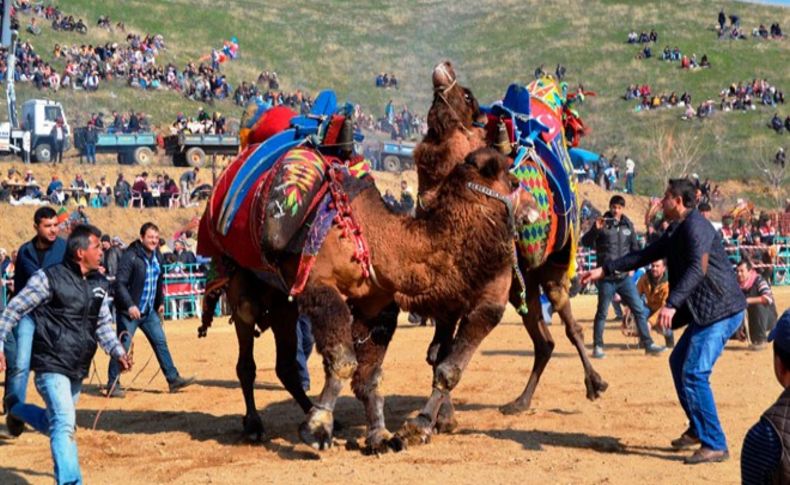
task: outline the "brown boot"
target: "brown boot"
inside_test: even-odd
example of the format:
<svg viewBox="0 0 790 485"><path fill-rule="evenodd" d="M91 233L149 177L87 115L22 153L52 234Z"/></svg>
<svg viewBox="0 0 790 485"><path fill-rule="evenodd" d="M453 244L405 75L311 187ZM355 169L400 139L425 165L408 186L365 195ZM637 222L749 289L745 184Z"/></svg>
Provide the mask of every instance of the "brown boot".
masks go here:
<svg viewBox="0 0 790 485"><path fill-rule="evenodd" d="M727 450L713 450L704 446L697 450L690 456L684 459L684 463L689 465L705 463L716 463L725 461L729 459L729 454Z"/></svg>
<svg viewBox="0 0 790 485"><path fill-rule="evenodd" d="M698 438L690 434L686 430L680 437L676 439L671 441L671 446L676 450L681 450L689 448L701 444Z"/></svg>

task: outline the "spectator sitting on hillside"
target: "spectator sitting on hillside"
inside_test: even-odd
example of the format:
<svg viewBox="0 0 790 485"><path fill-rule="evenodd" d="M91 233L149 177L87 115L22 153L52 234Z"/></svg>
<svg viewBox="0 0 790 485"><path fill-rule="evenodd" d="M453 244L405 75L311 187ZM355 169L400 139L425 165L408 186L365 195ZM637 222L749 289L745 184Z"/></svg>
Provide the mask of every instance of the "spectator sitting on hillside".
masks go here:
<svg viewBox="0 0 790 485"><path fill-rule="evenodd" d="M174 250L173 254L176 262L178 263L191 265L197 263L196 257L194 253L186 248L185 242L179 239L174 242Z"/></svg>
<svg viewBox="0 0 790 485"><path fill-rule="evenodd" d="M78 225L86 225L90 223L87 215L85 212L85 205L80 204L75 211L73 211L69 217L69 224L72 228Z"/></svg>
<svg viewBox="0 0 790 485"><path fill-rule="evenodd" d="M738 282L747 299L748 332L751 342L750 349L755 350L764 349L767 336L777 318L777 313L774 298L769 284L753 267L752 261L744 259L737 264L736 273Z"/></svg>
<svg viewBox="0 0 790 485"><path fill-rule="evenodd" d="M630 31L628 34L627 43L632 44L633 44L637 43L639 38L637 32L635 31Z"/></svg>
<svg viewBox="0 0 790 485"><path fill-rule="evenodd" d="M781 119L778 114L779 113L775 113L770 122L770 127L778 133L781 133L783 129L783 123Z"/></svg>
<svg viewBox="0 0 790 485"><path fill-rule="evenodd" d="M97 183L95 189L97 192L92 199L93 203L100 207L108 207L110 204L112 196L112 188L106 181L106 177L101 175L99 183Z"/></svg>
<svg viewBox="0 0 790 485"><path fill-rule="evenodd" d="M134 183L131 188L132 192L140 193L145 207L152 207L155 205L153 197L147 182L148 174L147 172L144 172L136 178Z"/></svg>
<svg viewBox="0 0 790 485"><path fill-rule="evenodd" d="M788 115L785 120L784 123L785 128L789 133L790 131L790 115Z"/></svg>
<svg viewBox="0 0 790 485"><path fill-rule="evenodd" d="M774 163L778 165L781 165L782 168L785 168L786 159L786 155L785 151L783 147L779 147L779 148L775 156Z"/></svg>
<svg viewBox="0 0 790 485"><path fill-rule="evenodd" d="M722 30L724 29L726 22L726 17L725 13L723 9L721 9L718 15L718 19L719 29Z"/></svg>
<svg viewBox="0 0 790 485"><path fill-rule="evenodd" d="M657 32L653 29L651 29L649 36L649 41L655 43L658 41L658 36Z"/></svg>
<svg viewBox="0 0 790 485"><path fill-rule="evenodd" d="M770 32L772 38L777 39L782 39L784 36L781 28L779 24L780 23L775 23L771 25Z"/></svg>
<svg viewBox="0 0 790 485"><path fill-rule="evenodd" d="M773 225L772 221L770 217L763 217L759 225L759 232L761 239L766 245L770 245L774 244L774 240L776 236L776 229Z"/></svg>
<svg viewBox="0 0 790 485"><path fill-rule="evenodd" d="M708 59L707 54L703 54L699 66L701 68L709 68L712 66L711 65Z"/></svg>

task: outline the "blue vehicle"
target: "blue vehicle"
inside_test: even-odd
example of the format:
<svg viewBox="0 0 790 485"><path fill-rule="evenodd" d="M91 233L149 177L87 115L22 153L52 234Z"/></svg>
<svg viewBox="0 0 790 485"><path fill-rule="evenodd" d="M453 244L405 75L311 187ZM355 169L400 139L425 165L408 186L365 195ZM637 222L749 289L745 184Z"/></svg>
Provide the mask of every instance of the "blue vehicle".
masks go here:
<svg viewBox="0 0 790 485"><path fill-rule="evenodd" d="M384 171L398 173L405 170L414 168L414 161L413 154L416 144L412 143L404 143L384 143L379 155L379 163L377 168Z"/></svg>

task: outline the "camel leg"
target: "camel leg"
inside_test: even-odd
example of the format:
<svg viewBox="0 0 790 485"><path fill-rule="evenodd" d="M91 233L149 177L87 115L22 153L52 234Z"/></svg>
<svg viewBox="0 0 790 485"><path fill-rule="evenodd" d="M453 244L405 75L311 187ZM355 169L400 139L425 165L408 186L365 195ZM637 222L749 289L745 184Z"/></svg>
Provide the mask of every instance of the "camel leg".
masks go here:
<svg viewBox="0 0 790 485"><path fill-rule="evenodd" d="M272 330L274 334L276 349L276 364L275 371L281 383L296 401L305 413L309 412L314 405L303 389L299 375L299 371L296 358L297 347L296 323L298 316L297 306L288 302L284 295L279 294L273 303L271 312Z"/></svg>
<svg viewBox="0 0 790 485"><path fill-rule="evenodd" d="M426 360L433 367L435 372L436 367L450 353L454 332L460 316L452 314L441 318L437 318L434 337L429 347L428 354ZM447 393L447 398L443 400L437 418L435 431L439 433L452 433L457 427L458 423L454 416L455 411L450 393Z"/></svg>
<svg viewBox="0 0 790 485"><path fill-rule="evenodd" d="M243 420L243 427L245 435L252 440L258 441L262 438L264 431L262 420L257 412L254 396L254 384L256 373L256 365L253 352L255 331L254 324L248 324L236 318L234 324L239 346L239 354L236 369L237 376L240 382L245 403L246 410Z"/></svg>
<svg viewBox="0 0 790 485"><path fill-rule="evenodd" d="M488 300L478 305L461 321L458 332L452 343L452 348L448 356L435 367L432 393L419 415L406 421L398 433L399 437L408 444L419 444L428 442L435 426L439 411L443 403L450 398L449 392L456 387L465 369L481 342L500 321L505 309L505 302L492 301Z"/></svg>
<svg viewBox="0 0 790 485"><path fill-rule="evenodd" d="M541 376L551 357L555 344L552 336L546 324L543 320L540 301L540 291L538 279L527 274L525 278L528 313L522 316L522 321L534 345L534 363L526 386L521 395L514 401L500 408L502 414L514 414L529 409L532 398ZM519 307L521 303L519 286L515 281L511 288L510 301L515 307Z"/></svg>
<svg viewBox="0 0 790 485"><path fill-rule="evenodd" d="M607 390L608 385L594 369L585 349L583 331L582 327L578 324L573 316L568 292L569 284L566 269L555 266L550 266L545 269L544 286L547 296L560 316L564 324L566 335L576 348L582 362L585 375L586 397L590 400L594 400L600 397Z"/></svg>
<svg viewBox="0 0 790 485"><path fill-rule="evenodd" d="M307 444L319 450L327 449L332 446L333 423L333 411L345 381L353 375L357 367L357 362L353 347L351 331L352 316L348 307L340 294L336 289L321 285L322 286L308 286L299 300L299 311L310 318L318 352L322 355L326 379L321 394L308 414L307 419L299 428L300 438Z"/></svg>
<svg viewBox="0 0 790 485"><path fill-rule="evenodd" d="M398 306L393 303L379 314L376 318L368 320L355 319L352 328L355 345L355 351L359 364L352 379L352 388L356 397L362 402L365 408L368 424L368 430L366 440L366 452L371 453L384 452L391 448L399 452L404 446L397 440L393 440L393 436L386 428L384 412L384 397L380 394L379 386L382 376L382 364L388 346L397 326Z"/></svg>

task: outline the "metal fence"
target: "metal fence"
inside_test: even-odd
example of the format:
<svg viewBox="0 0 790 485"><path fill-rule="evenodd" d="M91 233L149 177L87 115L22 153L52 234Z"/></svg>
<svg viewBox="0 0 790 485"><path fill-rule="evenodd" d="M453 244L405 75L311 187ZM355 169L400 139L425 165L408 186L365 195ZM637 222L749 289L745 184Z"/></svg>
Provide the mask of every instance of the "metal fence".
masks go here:
<svg viewBox="0 0 790 485"><path fill-rule="evenodd" d="M163 266L163 273L164 313L165 319L178 319L201 316L202 302L206 284L206 276L202 265L176 263Z"/></svg>

